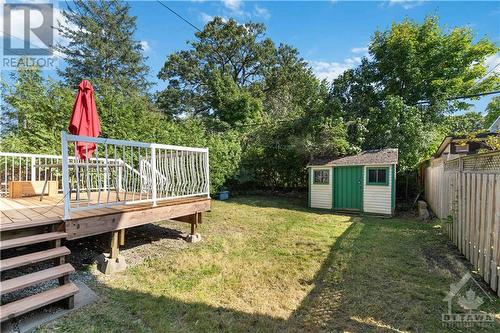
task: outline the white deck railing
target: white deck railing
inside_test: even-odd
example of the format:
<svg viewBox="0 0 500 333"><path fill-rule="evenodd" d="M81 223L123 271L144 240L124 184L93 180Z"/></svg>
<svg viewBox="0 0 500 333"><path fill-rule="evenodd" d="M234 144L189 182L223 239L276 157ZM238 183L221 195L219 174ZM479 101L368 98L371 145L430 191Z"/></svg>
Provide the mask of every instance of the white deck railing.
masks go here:
<svg viewBox="0 0 500 333"><path fill-rule="evenodd" d="M208 149L187 147L111 139L87 137L72 135L62 132L62 179L64 198L64 210L66 219L71 218L71 212L112 207L111 206L150 203L155 206L158 201L197 196L209 196L209 170ZM87 143L92 143L96 145L92 158L82 159L76 157L76 142Z"/></svg>
<svg viewBox="0 0 500 333"><path fill-rule="evenodd" d="M0 152L0 197L7 197L10 193L9 182L14 181L58 181L59 192L63 193L62 182L62 155L39 154ZM91 190L95 191L98 190L98 182L92 174L91 185ZM69 156L70 163L74 163L75 157ZM101 163L105 160L101 159Z"/></svg>
<svg viewBox="0 0 500 333"><path fill-rule="evenodd" d="M59 181L60 190L62 193L62 183L60 182L62 174L60 171L49 173L47 168L41 167L42 165L62 163L62 156L59 155L35 154L0 152L0 197L7 196L9 195L9 181L39 181L52 180Z"/></svg>
<svg viewBox="0 0 500 333"><path fill-rule="evenodd" d="M62 146L62 155L29 154L0 152L0 196L9 196L9 182L14 181L58 181L59 192L63 193L64 211L64 218L68 220L73 212L113 207L112 206L150 203L154 205L163 200L199 196L209 196L209 170L208 149L177 146L111 139L76 136L62 132L61 140ZM76 153L76 142L96 143L92 158L80 159Z"/></svg>

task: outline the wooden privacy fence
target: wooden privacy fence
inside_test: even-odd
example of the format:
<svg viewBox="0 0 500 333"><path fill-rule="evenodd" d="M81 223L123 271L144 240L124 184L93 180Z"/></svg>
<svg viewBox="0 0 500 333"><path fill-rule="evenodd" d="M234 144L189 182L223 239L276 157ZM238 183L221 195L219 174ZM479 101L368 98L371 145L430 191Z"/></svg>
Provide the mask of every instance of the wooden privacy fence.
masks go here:
<svg viewBox="0 0 500 333"><path fill-rule="evenodd" d="M448 235L461 252L474 266L477 271L500 297L500 152L493 152L457 158L443 163L436 162L431 164L426 170L426 198L433 212L441 219L446 219L445 230Z"/></svg>

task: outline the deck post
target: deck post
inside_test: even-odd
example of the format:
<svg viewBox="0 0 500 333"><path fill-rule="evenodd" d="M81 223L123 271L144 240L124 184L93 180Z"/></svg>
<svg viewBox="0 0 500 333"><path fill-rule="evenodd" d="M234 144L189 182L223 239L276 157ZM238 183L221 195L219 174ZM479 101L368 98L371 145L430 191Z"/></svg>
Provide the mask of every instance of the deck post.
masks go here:
<svg viewBox="0 0 500 333"><path fill-rule="evenodd" d="M194 222L192 223L191 224L191 235L195 235L197 230L197 224L198 223ZM197 214L196 215L197 217Z"/></svg>
<svg viewBox="0 0 500 333"><path fill-rule="evenodd" d="M124 229L122 230L118 230L110 232L110 250L109 255L104 253L100 254L97 258L97 269L105 274L113 274L125 270L127 266L124 257L119 254L119 247L121 243L121 238L124 237Z"/></svg>
<svg viewBox="0 0 500 333"><path fill-rule="evenodd" d="M127 229L122 229L120 230L119 231L119 246L124 246L125 244L125 230Z"/></svg>
<svg viewBox="0 0 500 333"><path fill-rule="evenodd" d="M122 181L123 183L123 172L124 162L120 160L118 168L118 191L122 191L124 187L123 186Z"/></svg>
<svg viewBox="0 0 500 333"><path fill-rule="evenodd" d="M114 231L111 236L110 251L110 257L112 260L116 260L118 258L119 250L119 235L120 231Z"/></svg>
<svg viewBox="0 0 500 333"><path fill-rule="evenodd" d="M192 243L201 241L201 235L197 233L198 224L201 223L201 212L196 212L195 214L191 215L189 221L190 219L191 228L190 233L187 238L187 241Z"/></svg>
<svg viewBox="0 0 500 333"><path fill-rule="evenodd" d="M31 181L35 181L36 180L36 176L35 161L35 156L32 156L31 159Z"/></svg>
<svg viewBox="0 0 500 333"><path fill-rule="evenodd" d="M151 156L152 184L152 198L153 206L157 206L157 182L156 157L156 145L152 144L151 147Z"/></svg>
<svg viewBox="0 0 500 333"><path fill-rule="evenodd" d="M209 176L209 151L207 147L206 154L206 158L205 156L206 164L205 174L206 180L206 188L207 198L210 198L210 194L209 181L210 177Z"/></svg>
<svg viewBox="0 0 500 333"><path fill-rule="evenodd" d="M64 131L62 131L61 134L62 159L62 186L63 190L64 208L64 220L70 219L70 201L69 178L69 163L68 150L67 133Z"/></svg>

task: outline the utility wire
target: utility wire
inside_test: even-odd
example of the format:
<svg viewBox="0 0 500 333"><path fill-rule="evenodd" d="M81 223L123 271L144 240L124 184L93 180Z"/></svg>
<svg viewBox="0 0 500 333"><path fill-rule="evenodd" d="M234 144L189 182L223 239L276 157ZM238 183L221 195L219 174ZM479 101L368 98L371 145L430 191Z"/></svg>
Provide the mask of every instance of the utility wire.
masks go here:
<svg viewBox="0 0 500 333"><path fill-rule="evenodd" d="M157 2L168 10L196 30L202 33L202 30L188 20L161 1L157 0ZM498 91L493 91L481 93L451 97L445 98L445 100L453 100L470 98L490 95L492 94L496 94L500 93L500 91L496 90ZM500 65L500 61L486 73L482 80L477 81L474 85L469 88L468 91L481 82L492 72ZM416 104L423 104L430 103L429 101L421 101ZM246 126L252 126L256 124L247 124Z"/></svg>
<svg viewBox="0 0 500 333"><path fill-rule="evenodd" d="M500 90L495 90L497 91L492 91L480 93L475 94L465 95L453 97L447 98L446 100L466 99L469 98L485 96L489 95L496 94L500 93Z"/></svg>
<svg viewBox="0 0 500 333"><path fill-rule="evenodd" d="M202 32L202 30L188 20L172 9L161 1L159 0L157 0L157 2L168 10L186 23L195 29L200 32Z"/></svg>
<svg viewBox="0 0 500 333"><path fill-rule="evenodd" d="M498 62L495 66L490 69L485 75L483 79L485 78L492 72L500 65L500 62Z"/></svg>
<svg viewBox="0 0 500 333"><path fill-rule="evenodd" d="M7 35L11 37L19 40L25 42L25 40L21 38L6 32L4 30L0 30L0 33ZM21 57L25 56L27 57L31 55L16 53L16 55ZM59 56L54 52L53 52L51 56L62 59L60 56ZM30 42L28 42L30 45L36 47L34 48L38 48L40 47ZM48 48L53 51L54 51L54 48L53 46L49 46Z"/></svg>
<svg viewBox="0 0 500 333"><path fill-rule="evenodd" d="M489 95L498 94L500 93L500 90L494 90L496 91L492 91L480 93L465 95L456 96L452 97L445 98L445 100L451 101L452 100L465 99L477 97L485 96ZM430 103L430 101L421 101L417 102L417 106L418 105Z"/></svg>
<svg viewBox="0 0 500 333"><path fill-rule="evenodd" d="M481 78L476 81L466 92L467 93L469 92L480 83L484 81L488 76L491 73L500 65L500 63L499 61L496 65L486 72L486 74ZM478 96L474 96L472 97L476 97Z"/></svg>

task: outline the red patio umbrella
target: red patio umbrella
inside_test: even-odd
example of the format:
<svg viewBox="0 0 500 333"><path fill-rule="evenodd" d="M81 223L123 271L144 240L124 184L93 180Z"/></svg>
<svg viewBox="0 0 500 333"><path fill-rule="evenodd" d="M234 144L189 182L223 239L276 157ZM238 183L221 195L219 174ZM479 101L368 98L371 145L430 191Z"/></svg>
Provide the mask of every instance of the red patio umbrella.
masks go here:
<svg viewBox="0 0 500 333"><path fill-rule="evenodd" d="M101 132L100 123L96 108L93 92L93 88L90 82L84 79L78 86L78 93L73 107L73 111L69 125L69 131L71 134L84 136L97 137L99 136ZM80 159L91 158L96 147L95 143L77 142L77 152Z"/></svg>

